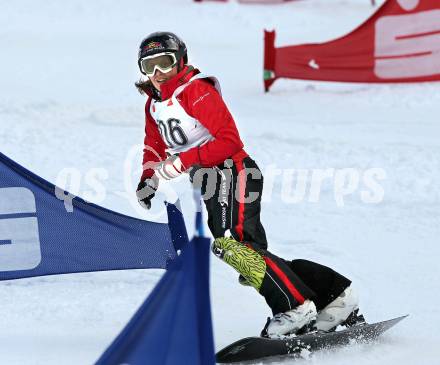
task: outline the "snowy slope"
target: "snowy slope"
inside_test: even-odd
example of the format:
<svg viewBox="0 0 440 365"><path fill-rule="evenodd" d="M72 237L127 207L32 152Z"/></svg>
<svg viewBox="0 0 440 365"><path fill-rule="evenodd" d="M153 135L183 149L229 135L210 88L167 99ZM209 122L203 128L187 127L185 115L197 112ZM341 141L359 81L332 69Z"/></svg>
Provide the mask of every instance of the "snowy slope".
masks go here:
<svg viewBox="0 0 440 365"><path fill-rule="evenodd" d="M133 86L139 76L136 61L138 43L147 34L156 30L171 30L184 37L190 52L190 59L206 73L215 75L221 80L224 96L235 117L248 151L268 175L270 169L329 169L354 168L361 172L371 168L381 168L385 173L383 202L367 205L360 197L362 186L344 199L345 205L340 207L335 199L334 181L328 179L323 185L318 202L311 202L309 193L298 203L286 202L285 181L277 179L263 206L263 218L272 251L287 258L308 258L332 266L352 279L361 296L362 309L368 320L374 321L409 313L410 317L380 340L378 345L354 345L336 352L321 352L296 364L436 364L440 355L438 327L440 320L438 285L440 272L437 262L440 254L440 150L439 141L440 84L398 85L358 85L279 80L268 95L262 92L262 28L277 28L277 45L329 40L347 32L369 16L373 11L368 0L306 0L275 6L227 4L196 4L189 0L140 1L120 2L73 0L66 2L52 0L24 1L2 2L0 16L0 151L52 182L60 181L64 168L75 171L80 185L67 184L68 188L102 205L123 213L159 221L164 219L159 201L150 214L136 210L132 194L139 171L128 165L139 166L139 151L143 136L143 97L139 96ZM90 364L97 359L135 311L162 274L160 270L90 273L0 283L0 364ZM235 271L212 257L212 294L216 347L220 348L238 338L259 333L269 312L262 298L250 289L238 286ZM182 179L171 184L181 198L190 225L194 211L189 183ZM85 178L96 172L107 188L105 196L95 195Z"/></svg>

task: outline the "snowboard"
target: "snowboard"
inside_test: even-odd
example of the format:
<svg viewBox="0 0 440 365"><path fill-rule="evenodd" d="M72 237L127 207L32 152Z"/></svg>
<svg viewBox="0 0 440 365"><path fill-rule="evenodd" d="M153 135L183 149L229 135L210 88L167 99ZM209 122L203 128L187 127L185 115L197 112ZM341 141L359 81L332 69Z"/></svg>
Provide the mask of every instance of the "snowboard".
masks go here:
<svg viewBox="0 0 440 365"><path fill-rule="evenodd" d="M340 331L328 332L316 332L293 337L288 337L281 339L273 339L261 337L249 337L239 340L224 348L216 354L217 363L231 363L256 360L269 357L289 355L298 355L304 350L312 352L317 350L339 346L346 345L353 341L368 341L376 338L402 320L408 315L372 324L359 324Z"/></svg>

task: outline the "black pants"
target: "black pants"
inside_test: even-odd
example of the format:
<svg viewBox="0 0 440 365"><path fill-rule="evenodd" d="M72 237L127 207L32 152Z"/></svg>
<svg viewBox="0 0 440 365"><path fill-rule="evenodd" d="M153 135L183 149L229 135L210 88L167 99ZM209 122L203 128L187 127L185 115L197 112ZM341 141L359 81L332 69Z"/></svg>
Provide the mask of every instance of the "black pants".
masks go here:
<svg viewBox="0 0 440 365"><path fill-rule="evenodd" d="M305 260L287 261L269 252L265 231L260 220L261 202L263 187L263 177L256 163L249 157L236 161L226 160L224 164L213 168L194 171L192 175L193 184L201 189L208 214L208 226L214 238L223 237L228 230L234 239L246 245L259 253L266 263L266 272L259 292L265 299L274 314L287 311L303 303L305 299L313 299L318 308L322 308L338 296L351 283L335 272L324 266ZM327 286L328 282L333 285Z"/></svg>

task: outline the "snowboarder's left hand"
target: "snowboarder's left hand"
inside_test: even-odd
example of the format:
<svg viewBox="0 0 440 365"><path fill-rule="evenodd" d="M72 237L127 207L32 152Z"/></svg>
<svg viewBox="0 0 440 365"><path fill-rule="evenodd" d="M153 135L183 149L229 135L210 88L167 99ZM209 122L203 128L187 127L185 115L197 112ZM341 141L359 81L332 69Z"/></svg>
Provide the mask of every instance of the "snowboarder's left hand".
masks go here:
<svg viewBox="0 0 440 365"><path fill-rule="evenodd" d="M136 195L139 203L144 209L151 209L151 201L155 195L159 184L158 178L154 174L151 178L144 180L139 183L136 191Z"/></svg>
<svg viewBox="0 0 440 365"><path fill-rule="evenodd" d="M159 179L166 180L170 180L177 177L181 174L186 170L182 163L178 155L172 155L165 160L158 164L155 168L155 174Z"/></svg>

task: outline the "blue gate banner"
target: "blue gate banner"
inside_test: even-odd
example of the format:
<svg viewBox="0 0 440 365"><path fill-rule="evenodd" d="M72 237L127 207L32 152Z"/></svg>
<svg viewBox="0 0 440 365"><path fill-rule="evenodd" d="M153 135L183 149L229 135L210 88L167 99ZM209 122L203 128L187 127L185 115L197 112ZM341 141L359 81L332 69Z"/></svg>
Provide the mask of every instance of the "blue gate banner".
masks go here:
<svg viewBox="0 0 440 365"><path fill-rule="evenodd" d="M181 255L170 264L166 272L149 296L127 325L97 362L96 365L143 365L147 364L162 365L215 365L214 345L209 292L209 250L210 240L202 237L194 237L192 241L185 245Z"/></svg>
<svg viewBox="0 0 440 365"><path fill-rule="evenodd" d="M4 280L46 275L109 270L148 268L165 268L177 256L172 240L169 224L149 222L123 215L87 202L79 198L59 199L65 192L19 165L0 153L0 280Z"/></svg>
<svg viewBox="0 0 440 365"><path fill-rule="evenodd" d="M176 251L182 250L188 243L188 238L185 221L181 212L180 202L178 199L175 204L165 203L167 207L168 224L170 232L173 245Z"/></svg>

